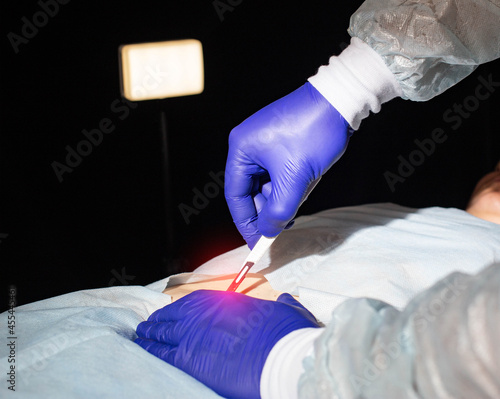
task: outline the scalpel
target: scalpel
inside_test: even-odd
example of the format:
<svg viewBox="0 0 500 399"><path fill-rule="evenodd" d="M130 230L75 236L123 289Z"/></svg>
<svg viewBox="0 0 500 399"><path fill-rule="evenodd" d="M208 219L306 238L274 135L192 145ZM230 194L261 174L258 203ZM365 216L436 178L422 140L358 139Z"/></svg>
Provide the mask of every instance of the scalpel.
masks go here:
<svg viewBox="0 0 500 399"><path fill-rule="evenodd" d="M245 260L243 266L240 271L227 290L234 292L239 286L252 266L259 261L277 237L268 237L262 236L257 243Z"/></svg>

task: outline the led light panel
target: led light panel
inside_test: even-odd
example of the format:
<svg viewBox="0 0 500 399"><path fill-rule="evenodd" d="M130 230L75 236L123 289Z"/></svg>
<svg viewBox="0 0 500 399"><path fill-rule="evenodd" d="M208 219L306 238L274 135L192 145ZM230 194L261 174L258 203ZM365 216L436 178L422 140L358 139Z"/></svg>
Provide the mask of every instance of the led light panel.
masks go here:
<svg viewBox="0 0 500 399"><path fill-rule="evenodd" d="M202 45L200 41L193 39L182 40L123 45L119 47L121 70L121 88L123 97L131 101L138 101L199 94L204 90L204 75Z"/></svg>

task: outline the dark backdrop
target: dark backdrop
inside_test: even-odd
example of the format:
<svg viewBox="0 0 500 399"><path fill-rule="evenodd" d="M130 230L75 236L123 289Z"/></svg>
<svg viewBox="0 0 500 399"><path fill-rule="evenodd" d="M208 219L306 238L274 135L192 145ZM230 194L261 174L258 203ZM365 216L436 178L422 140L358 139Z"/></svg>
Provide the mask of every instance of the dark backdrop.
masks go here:
<svg viewBox="0 0 500 399"><path fill-rule="evenodd" d="M244 243L231 221L221 190L216 194L213 176L224 170L229 131L237 124L257 110L302 85L332 54L338 54L349 40L347 29L349 18L362 1L344 2L325 0L302 2L253 0L120 2L114 1L68 1L55 7L53 0L45 1L53 15L44 19L42 1L2 2L1 145L2 217L0 229L1 280L5 307L8 285L16 285L19 304L81 289L128 284L145 284L177 272L191 270L212 257ZM433 206L464 207L477 178L489 171L500 157L499 88L480 89L480 100L475 91L485 80L500 82L499 61L482 66L463 82L428 103L414 103L397 99L385 105L379 114L371 116L353 136L346 154L334 165L299 212L306 215L327 208L373 202L392 202L413 207ZM198 38L204 46L206 88L201 95L132 104L122 103L119 88L118 45L129 43L178 39ZM65 163L66 145L75 148L84 137L81 131L95 129L104 118L112 119L115 129L59 183L51 165L54 161ZM164 110L168 119L172 174L173 217L168 220L174 227L174 247L168 251L162 182L159 113ZM439 128L446 139L420 160L416 140L425 141ZM201 209L186 221L179 211L179 204L195 207L195 192L207 190L213 198L197 203ZM388 172L398 174L398 166L411 158L418 165L390 187L386 179ZM31 31L24 26L35 20L41 26ZM468 106L458 116L454 107Z"/></svg>

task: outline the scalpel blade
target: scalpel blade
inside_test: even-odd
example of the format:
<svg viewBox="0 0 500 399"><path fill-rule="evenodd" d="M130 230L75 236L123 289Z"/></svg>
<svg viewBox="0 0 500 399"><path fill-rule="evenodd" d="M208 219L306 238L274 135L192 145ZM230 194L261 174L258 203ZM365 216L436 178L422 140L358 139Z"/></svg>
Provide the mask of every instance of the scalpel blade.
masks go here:
<svg viewBox="0 0 500 399"><path fill-rule="evenodd" d="M260 260L267 250L278 236L269 238L264 236L262 236L259 240L246 259L243 265L238 274L229 287L227 291L235 292L236 290L244 279L251 267Z"/></svg>

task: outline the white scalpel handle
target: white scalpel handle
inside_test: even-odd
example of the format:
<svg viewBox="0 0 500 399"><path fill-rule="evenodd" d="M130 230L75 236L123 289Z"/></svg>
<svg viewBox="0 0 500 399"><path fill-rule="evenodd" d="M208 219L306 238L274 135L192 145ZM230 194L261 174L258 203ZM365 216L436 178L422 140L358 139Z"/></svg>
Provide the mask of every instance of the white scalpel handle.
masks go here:
<svg viewBox="0 0 500 399"><path fill-rule="evenodd" d="M251 262L253 263L257 263L262 257L277 237L278 236L272 237L268 237L262 236L258 241L253 249L246 259L245 263Z"/></svg>

